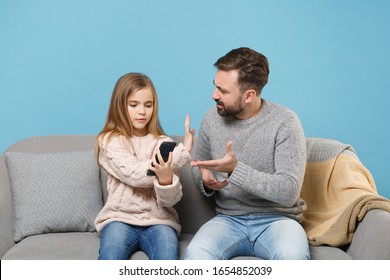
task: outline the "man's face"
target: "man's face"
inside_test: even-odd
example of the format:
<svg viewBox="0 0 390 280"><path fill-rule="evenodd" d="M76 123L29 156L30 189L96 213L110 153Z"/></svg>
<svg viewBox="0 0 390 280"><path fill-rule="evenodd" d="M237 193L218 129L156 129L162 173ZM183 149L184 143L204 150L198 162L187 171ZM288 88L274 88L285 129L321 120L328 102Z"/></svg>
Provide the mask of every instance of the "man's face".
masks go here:
<svg viewBox="0 0 390 280"><path fill-rule="evenodd" d="M223 117L234 116L239 117L240 113L242 113L244 108L244 104L242 95L239 89L237 80L238 76L238 71L236 70L228 71L218 70L215 76L214 83L215 89L212 95L212 98L216 103L217 112Z"/></svg>

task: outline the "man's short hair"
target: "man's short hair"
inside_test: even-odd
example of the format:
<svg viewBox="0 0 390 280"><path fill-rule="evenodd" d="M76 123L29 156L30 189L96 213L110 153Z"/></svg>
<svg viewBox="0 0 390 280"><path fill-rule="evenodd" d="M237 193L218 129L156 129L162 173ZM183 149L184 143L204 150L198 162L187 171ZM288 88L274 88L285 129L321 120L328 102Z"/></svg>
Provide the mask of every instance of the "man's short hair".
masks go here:
<svg viewBox="0 0 390 280"><path fill-rule="evenodd" d="M238 70L238 85L241 93L242 93L249 89L253 89L256 90L257 95L260 95L261 91L268 81L269 70L269 66L267 58L263 55L249 48L245 47L234 49L229 52L225 55L217 60L214 65L219 70L225 71Z"/></svg>

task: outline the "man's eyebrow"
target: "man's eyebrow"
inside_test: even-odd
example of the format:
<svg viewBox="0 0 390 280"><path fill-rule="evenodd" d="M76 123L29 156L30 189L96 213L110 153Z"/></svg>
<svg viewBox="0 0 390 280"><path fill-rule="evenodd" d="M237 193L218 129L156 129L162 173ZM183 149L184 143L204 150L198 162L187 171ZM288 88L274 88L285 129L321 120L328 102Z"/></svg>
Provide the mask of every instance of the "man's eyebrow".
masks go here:
<svg viewBox="0 0 390 280"><path fill-rule="evenodd" d="M218 88L219 89L221 89L221 87L215 84L215 78L213 81L214 86Z"/></svg>
<svg viewBox="0 0 390 280"><path fill-rule="evenodd" d="M213 83L217 89L218 88L221 92L223 92L227 93L228 91L229 90L225 89L222 87L215 84L215 80L213 80Z"/></svg>

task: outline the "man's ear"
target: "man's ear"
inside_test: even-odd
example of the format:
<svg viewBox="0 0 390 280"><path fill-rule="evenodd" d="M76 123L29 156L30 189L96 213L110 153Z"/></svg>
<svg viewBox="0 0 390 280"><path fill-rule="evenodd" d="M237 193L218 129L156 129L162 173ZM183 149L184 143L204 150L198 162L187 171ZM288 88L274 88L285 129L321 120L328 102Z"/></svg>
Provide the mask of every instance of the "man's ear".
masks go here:
<svg viewBox="0 0 390 280"><path fill-rule="evenodd" d="M245 98L244 102L247 103L249 103L253 101L256 97L256 91L253 89L248 89L245 93Z"/></svg>

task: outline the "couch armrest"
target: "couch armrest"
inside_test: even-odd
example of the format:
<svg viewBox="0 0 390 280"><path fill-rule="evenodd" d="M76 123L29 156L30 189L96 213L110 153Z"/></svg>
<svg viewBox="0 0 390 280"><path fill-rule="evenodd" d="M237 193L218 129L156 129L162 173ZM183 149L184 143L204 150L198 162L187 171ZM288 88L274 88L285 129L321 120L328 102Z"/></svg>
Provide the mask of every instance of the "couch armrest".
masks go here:
<svg viewBox="0 0 390 280"><path fill-rule="evenodd" d="M13 210L11 190L10 188L7 169L4 155L0 156L0 258L2 258L5 253L15 244L13 240Z"/></svg>
<svg viewBox="0 0 390 280"><path fill-rule="evenodd" d="M352 242L347 251L348 254L354 259L371 259L376 260L383 259L390 260L390 213L386 211L378 209L368 211L364 218L359 224L355 232Z"/></svg>

